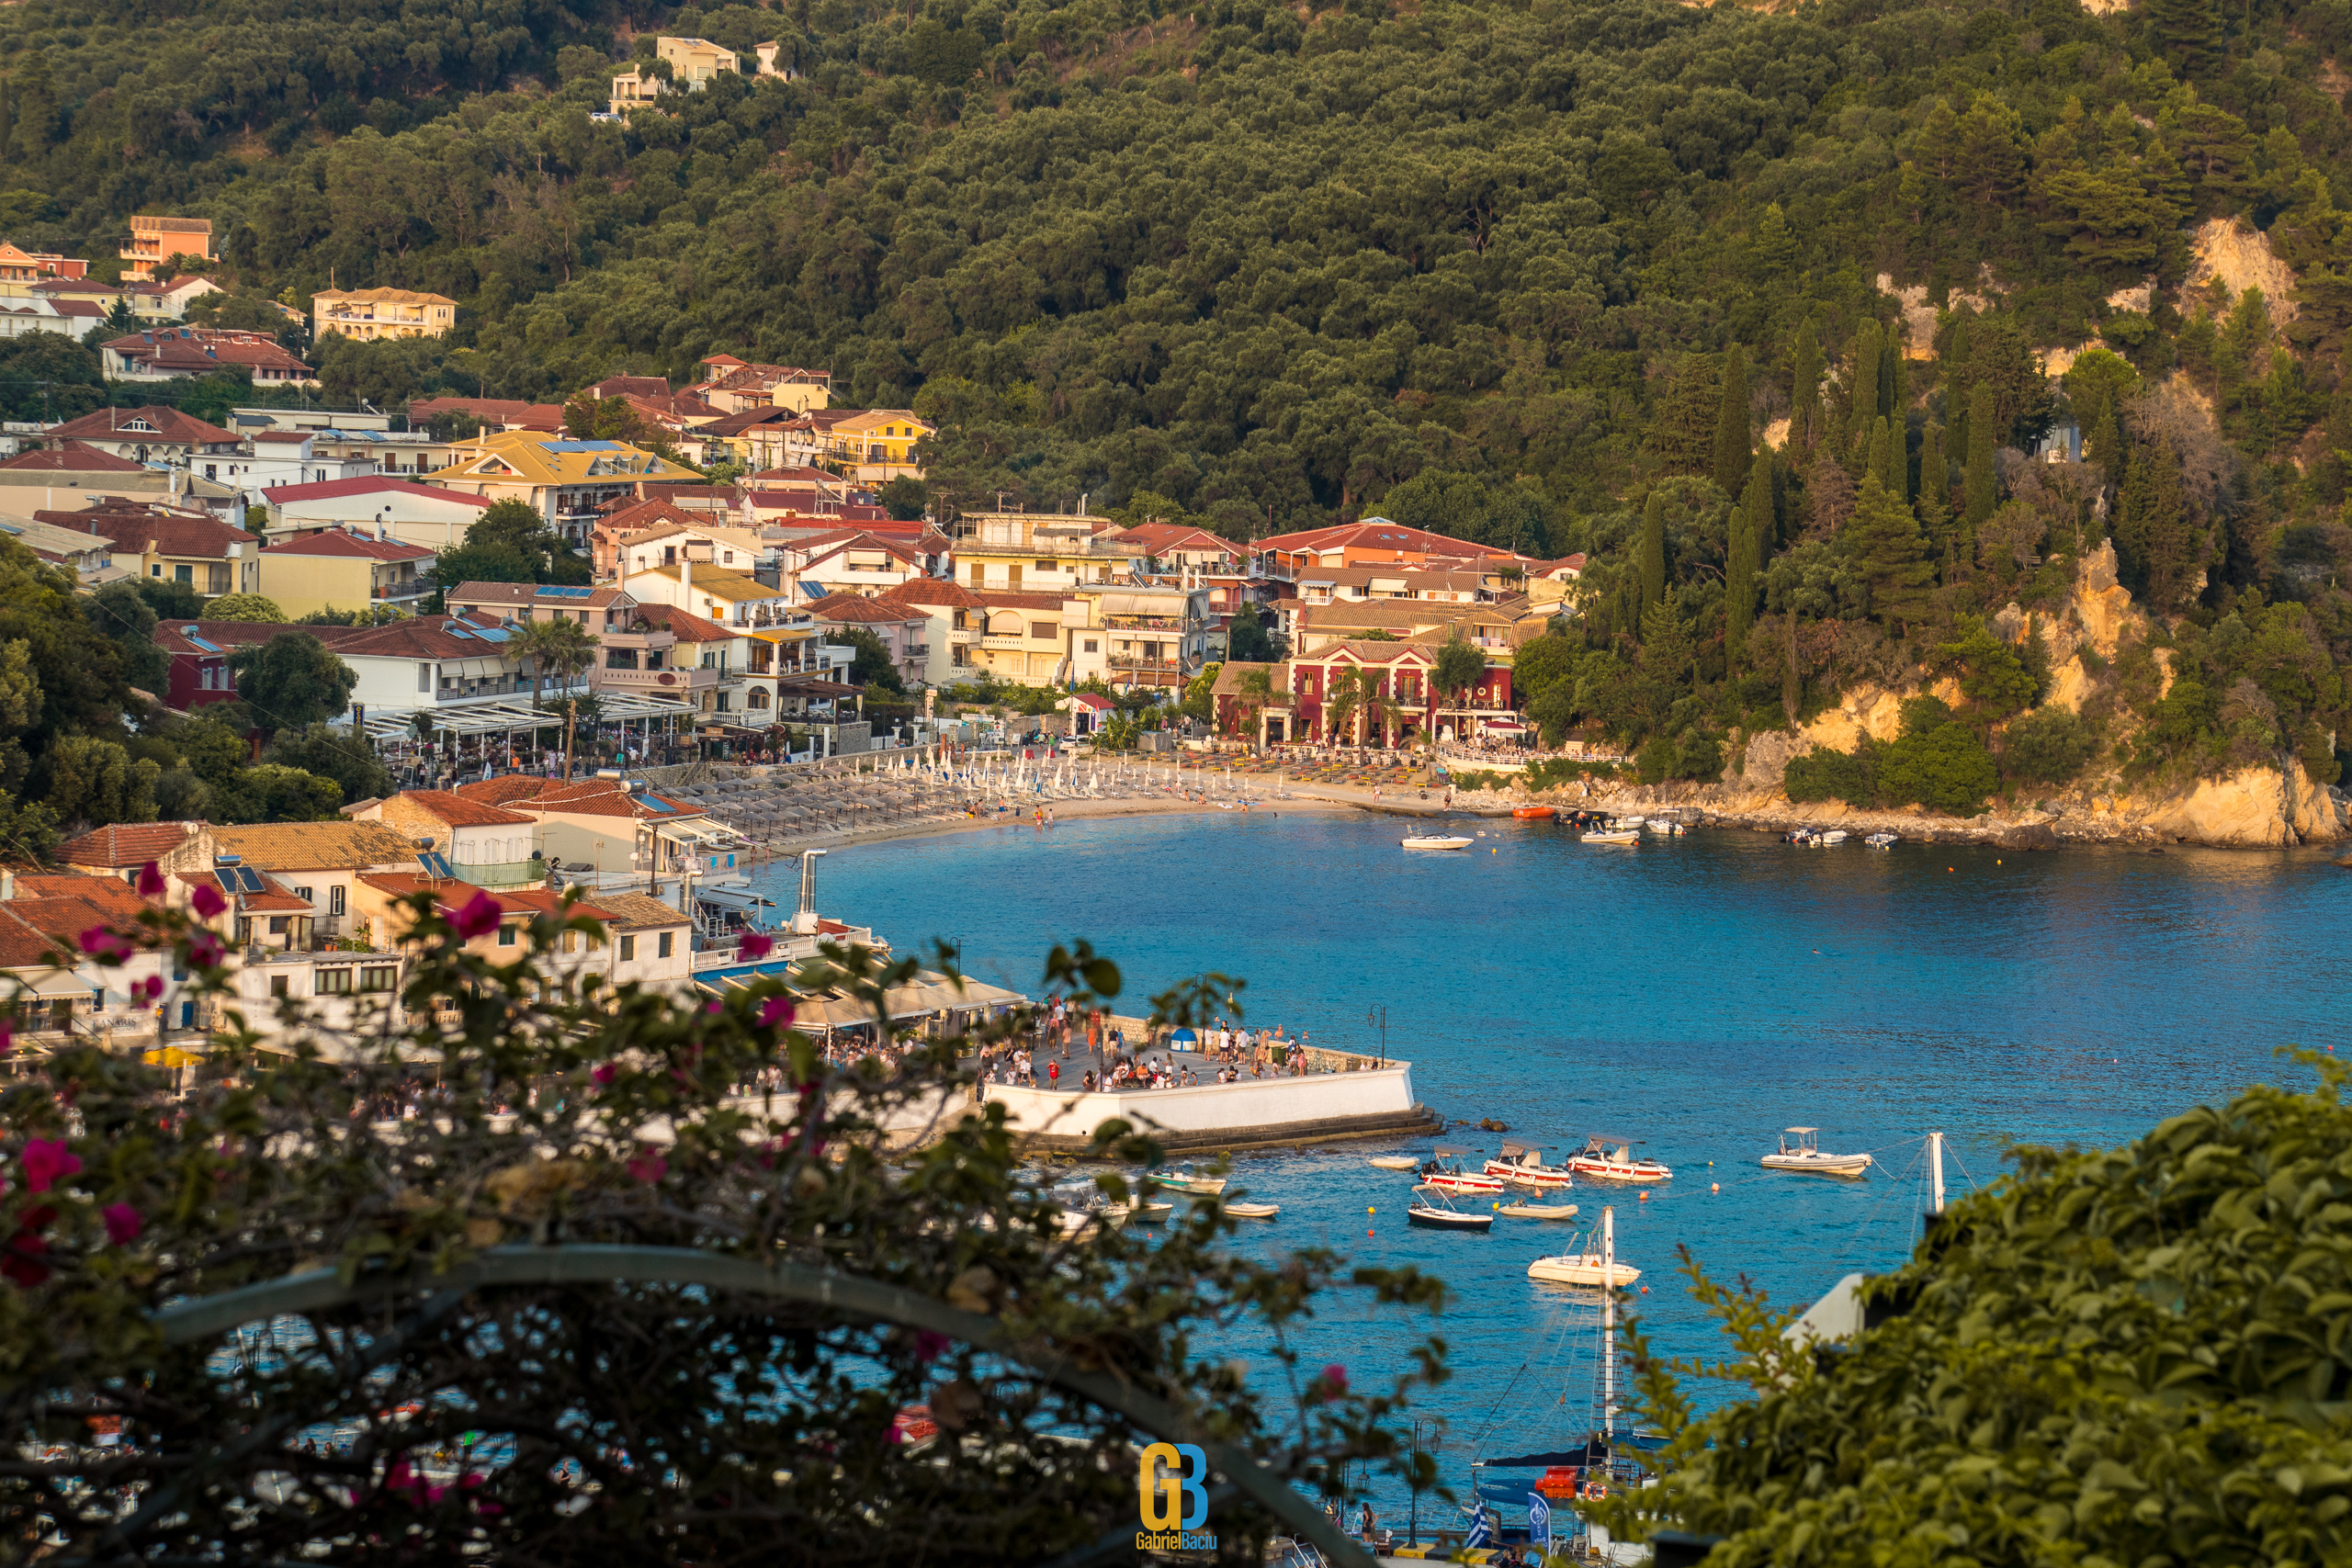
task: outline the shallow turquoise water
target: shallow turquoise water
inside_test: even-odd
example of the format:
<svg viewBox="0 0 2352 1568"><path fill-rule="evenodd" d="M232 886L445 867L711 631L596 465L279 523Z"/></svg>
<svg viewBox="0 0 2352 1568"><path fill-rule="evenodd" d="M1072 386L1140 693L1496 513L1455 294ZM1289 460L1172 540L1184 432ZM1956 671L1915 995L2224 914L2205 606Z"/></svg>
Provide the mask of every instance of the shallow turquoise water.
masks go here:
<svg viewBox="0 0 2352 1568"><path fill-rule="evenodd" d="M1614 1204L1621 1258L1645 1269L1639 1305L1662 1348L1690 1354L1719 1348L1674 1274L1678 1245L1719 1276L1748 1275L1780 1302L1807 1302L1843 1273L1898 1261L1916 1235L1921 1139L1931 1127L1950 1134L1954 1191L1999 1174L2006 1141L2119 1144L2175 1111L2256 1079L2301 1080L2274 1046L2337 1044L2352 1017L2338 958L2352 937L2352 877L2320 852L2083 850L2025 855L1923 846L1793 850L1765 835L1716 832L1627 847L1585 846L1551 826L1492 823L1474 852L1403 854L1395 821L1363 817L1212 815L990 830L845 849L820 862L820 908L877 931L904 953L938 936L960 941L974 974L1034 993L1046 947L1083 936L1123 964L1129 1003L1182 976L1212 968L1247 976L1247 1020L1367 1050L1366 1008L1388 1008L1390 1053L1412 1061L1418 1095L1453 1119L1497 1118L1544 1144L1572 1145L1591 1130L1631 1134L1677 1173L1647 1200L1589 1185L1569 1194L1589 1218ZM1447 1478L1461 1487L1465 1455L1562 1447L1590 1427L1591 1299L1525 1279L1527 1261L1563 1244L1566 1226L1502 1220L1486 1238L1409 1230L1402 1222L1408 1178L1368 1168L1364 1145L1240 1159L1238 1182L1283 1208L1254 1246L1340 1245L1367 1260L1418 1264L1443 1275L1460 1300L1441 1320L1377 1316L1343 1303L1307 1337L1310 1364L1340 1360L1360 1380L1396 1370L1405 1342L1432 1328L1449 1340L1455 1377L1428 1401L1448 1422ZM1789 1123L1820 1124L1826 1148L1879 1150L1880 1170L1858 1184L1763 1174L1754 1162ZM1492 1152L1498 1138L1463 1128L1461 1140ZM766 874L788 898L789 869Z"/></svg>

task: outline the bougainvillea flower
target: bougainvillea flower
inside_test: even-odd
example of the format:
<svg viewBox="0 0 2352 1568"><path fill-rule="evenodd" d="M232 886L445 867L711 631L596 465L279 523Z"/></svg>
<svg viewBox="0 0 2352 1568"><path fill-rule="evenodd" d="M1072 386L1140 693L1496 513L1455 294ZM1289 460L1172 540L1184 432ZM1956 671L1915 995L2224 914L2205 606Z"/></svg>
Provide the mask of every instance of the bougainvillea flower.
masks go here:
<svg viewBox="0 0 2352 1568"><path fill-rule="evenodd" d="M127 1247L136 1240L143 1228L142 1219L137 1209L127 1203L117 1203L101 1210L101 1217L110 1242L117 1247Z"/></svg>
<svg viewBox="0 0 2352 1568"><path fill-rule="evenodd" d="M192 908L200 918L209 919L220 916L227 908L226 899L217 888L209 885L198 885L191 897Z"/></svg>
<svg viewBox="0 0 2352 1568"><path fill-rule="evenodd" d="M773 938L756 931L747 933L742 937L740 946L740 955L746 960L755 960L766 957L773 951L775 944Z"/></svg>
<svg viewBox="0 0 2352 1568"><path fill-rule="evenodd" d="M487 934L498 926L502 912L499 902L486 891L478 891L472 898L451 916L450 924L461 938L471 940Z"/></svg>
<svg viewBox="0 0 2352 1568"><path fill-rule="evenodd" d="M166 885L156 862L150 861L141 867L136 881L136 891L143 897L152 899L163 897L166 890Z"/></svg>
<svg viewBox="0 0 2352 1568"><path fill-rule="evenodd" d="M658 1182L666 1175L667 1168L666 1161L656 1152L648 1148L628 1162L627 1168L635 1179L649 1185Z"/></svg>
<svg viewBox="0 0 2352 1568"><path fill-rule="evenodd" d="M22 1158L27 1189L29 1192L40 1193L48 1190L56 1180L79 1173L84 1166L63 1140L35 1139L28 1141Z"/></svg>

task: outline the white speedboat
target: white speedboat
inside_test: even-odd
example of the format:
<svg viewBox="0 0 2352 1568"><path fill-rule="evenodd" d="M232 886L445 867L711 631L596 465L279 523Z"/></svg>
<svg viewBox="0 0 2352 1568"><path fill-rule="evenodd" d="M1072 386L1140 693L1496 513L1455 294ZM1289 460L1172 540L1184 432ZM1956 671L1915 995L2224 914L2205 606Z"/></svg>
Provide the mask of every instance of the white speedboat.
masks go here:
<svg viewBox="0 0 2352 1568"><path fill-rule="evenodd" d="M1254 1219L1273 1219L1279 1213L1279 1205L1244 1201L1240 1202L1229 1202L1224 1205L1224 1213L1236 1217Z"/></svg>
<svg viewBox="0 0 2352 1568"><path fill-rule="evenodd" d="M1491 1230L1495 1216L1493 1212L1467 1211L1455 1207L1447 1192L1424 1184L1415 1190L1416 1195L1408 1211L1408 1221L1410 1225L1444 1230L1487 1232Z"/></svg>
<svg viewBox="0 0 2352 1568"><path fill-rule="evenodd" d="M1846 841L1849 835L1843 829L1833 829L1816 835L1815 842L1818 846L1825 847L1837 845Z"/></svg>
<svg viewBox="0 0 2352 1568"><path fill-rule="evenodd" d="M1580 841L1587 843L1620 844L1639 842L1639 829L1620 824L1612 824L1609 827L1591 829L1580 835Z"/></svg>
<svg viewBox="0 0 2352 1568"><path fill-rule="evenodd" d="M1380 1156L1369 1157L1368 1164L1376 1168L1396 1171L1408 1171L1417 1169L1421 1162L1411 1156Z"/></svg>
<svg viewBox="0 0 2352 1568"><path fill-rule="evenodd" d="M1407 851L1459 851L1470 847L1475 840L1466 837L1434 835L1408 836L1400 840L1400 847Z"/></svg>
<svg viewBox="0 0 2352 1568"><path fill-rule="evenodd" d="M1113 1202L1106 1211L1114 1217L1114 1223L1130 1223L1148 1224L1165 1223L1172 1214L1174 1205L1167 1202L1156 1202L1141 1198L1128 1202Z"/></svg>
<svg viewBox="0 0 2352 1568"><path fill-rule="evenodd" d="M1148 1179L1151 1183L1165 1190L1193 1195L1217 1195L1224 1191L1227 1182L1224 1179L1197 1174L1188 1168L1179 1167L1170 1169L1150 1172Z"/></svg>
<svg viewBox="0 0 2352 1568"><path fill-rule="evenodd" d="M1673 1172L1660 1161L1631 1156L1632 1140L1591 1134L1584 1149L1566 1162L1566 1168L1576 1174L1597 1179L1638 1184L1652 1184L1670 1179Z"/></svg>
<svg viewBox="0 0 2352 1568"><path fill-rule="evenodd" d="M1544 1166L1541 1149L1536 1145L1505 1141L1498 1157L1488 1159L1485 1165L1485 1173L1517 1186L1548 1189L1562 1189L1572 1185L1573 1177L1563 1166Z"/></svg>
<svg viewBox="0 0 2352 1568"><path fill-rule="evenodd" d="M1526 1272L1531 1279L1597 1289L1605 1286L1626 1288L1637 1281L1642 1270L1623 1263L1606 1263L1599 1251L1573 1251L1535 1259Z"/></svg>
<svg viewBox="0 0 2352 1568"><path fill-rule="evenodd" d="M1759 1163L1767 1169L1852 1178L1861 1177L1875 1163L1869 1154L1839 1155L1824 1152L1818 1146L1818 1128L1792 1127L1784 1130L1776 1151L1762 1157Z"/></svg>
<svg viewBox="0 0 2352 1568"><path fill-rule="evenodd" d="M1895 833L1885 831L1878 831L1867 836L1863 842L1871 847L1881 849L1888 849L1900 840Z"/></svg>
<svg viewBox="0 0 2352 1568"><path fill-rule="evenodd" d="M1522 1201L1503 1204L1495 1212L1505 1217L1549 1221L1572 1219L1578 1213L1578 1207L1574 1204L1550 1204Z"/></svg>
<svg viewBox="0 0 2352 1568"><path fill-rule="evenodd" d="M1501 1179L1479 1173L1468 1173L1462 1168L1461 1157L1472 1152L1460 1146L1434 1145L1432 1157L1420 1168L1420 1185L1447 1192L1473 1194L1501 1194L1506 1185Z"/></svg>

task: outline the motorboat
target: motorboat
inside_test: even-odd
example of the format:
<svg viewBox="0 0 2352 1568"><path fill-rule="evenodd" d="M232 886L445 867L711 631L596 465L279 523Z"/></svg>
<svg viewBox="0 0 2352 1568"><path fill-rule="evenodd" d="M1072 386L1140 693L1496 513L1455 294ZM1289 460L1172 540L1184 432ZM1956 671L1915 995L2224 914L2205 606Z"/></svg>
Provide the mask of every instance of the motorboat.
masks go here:
<svg viewBox="0 0 2352 1568"><path fill-rule="evenodd" d="M1630 826L1619 821L1590 829L1580 835L1580 841L1587 843L1618 844L1638 842L1640 836L1637 818L1636 825Z"/></svg>
<svg viewBox="0 0 2352 1568"><path fill-rule="evenodd" d="M1412 1225L1444 1230L1487 1232L1491 1230L1495 1217L1494 1212L1468 1211L1456 1207L1447 1190L1424 1184L1415 1188L1416 1197L1408 1211L1408 1223Z"/></svg>
<svg viewBox="0 0 2352 1568"><path fill-rule="evenodd" d="M1889 849L1899 840L1898 835L1892 832L1881 830L1868 835L1863 841L1871 847L1881 849Z"/></svg>
<svg viewBox="0 0 2352 1568"><path fill-rule="evenodd" d="M1534 805L1515 808L1511 814L1514 818L1528 820L1549 820L1557 814L1557 807L1546 805Z"/></svg>
<svg viewBox="0 0 2352 1568"><path fill-rule="evenodd" d="M1841 1155L1824 1152L1818 1146L1818 1129L1814 1127L1791 1127L1784 1130L1776 1151L1762 1157L1759 1163L1767 1169L1852 1178L1861 1177L1875 1163L1869 1154Z"/></svg>
<svg viewBox="0 0 2352 1568"><path fill-rule="evenodd" d="M1632 1139L1591 1134L1584 1149L1566 1162L1568 1171L1596 1179L1637 1184L1652 1184L1670 1179L1672 1173L1668 1167L1654 1159L1631 1156Z"/></svg>
<svg viewBox="0 0 2352 1568"><path fill-rule="evenodd" d="M1845 829L1832 829L1816 834L1815 841L1818 847L1835 846L1847 840L1849 835Z"/></svg>
<svg viewBox="0 0 2352 1568"><path fill-rule="evenodd" d="M1193 1195L1218 1195L1226 1190L1227 1182L1224 1179L1198 1174L1184 1166L1149 1173L1147 1179L1154 1185L1165 1190Z"/></svg>
<svg viewBox="0 0 2352 1568"><path fill-rule="evenodd" d="M1421 1163L1417 1157L1409 1156L1379 1156L1370 1157L1368 1162L1373 1168L1395 1171L1410 1171L1418 1168Z"/></svg>
<svg viewBox="0 0 2352 1568"><path fill-rule="evenodd" d="M1572 1219L1578 1213L1578 1207L1574 1204L1552 1204L1521 1201L1503 1204L1494 1212L1505 1217L1549 1221Z"/></svg>
<svg viewBox="0 0 2352 1568"><path fill-rule="evenodd" d="M1522 1143L1504 1142L1498 1156L1485 1162L1485 1173L1517 1186L1553 1189L1566 1188L1572 1184L1572 1175L1563 1167L1544 1165L1540 1146Z"/></svg>
<svg viewBox="0 0 2352 1568"><path fill-rule="evenodd" d="M1148 1224L1165 1223L1173 1213L1174 1204L1166 1202L1156 1202L1141 1197L1129 1201L1110 1203L1107 1212L1115 1216L1115 1223L1131 1223Z"/></svg>
<svg viewBox="0 0 2352 1568"><path fill-rule="evenodd" d="M1229 1202L1224 1205L1224 1212L1227 1214L1238 1218L1259 1219L1273 1219L1279 1213L1279 1206L1274 1204L1244 1201L1240 1202Z"/></svg>
<svg viewBox="0 0 2352 1568"><path fill-rule="evenodd" d="M1475 840L1470 837L1433 835L1407 836L1400 840L1400 847L1407 851L1460 851L1471 846Z"/></svg>
<svg viewBox="0 0 2352 1568"><path fill-rule="evenodd" d="M1600 1251L1581 1249L1533 1259L1526 1271L1530 1279L1596 1289L1603 1287L1626 1288L1637 1282L1642 1271L1632 1266L1605 1260Z"/></svg>
<svg viewBox="0 0 2352 1568"><path fill-rule="evenodd" d="M1432 1157L1420 1167L1420 1185L1449 1192L1475 1194L1500 1194L1506 1186L1501 1179L1481 1173L1468 1173L1462 1168L1461 1157L1474 1152L1458 1146L1439 1145L1433 1147Z"/></svg>

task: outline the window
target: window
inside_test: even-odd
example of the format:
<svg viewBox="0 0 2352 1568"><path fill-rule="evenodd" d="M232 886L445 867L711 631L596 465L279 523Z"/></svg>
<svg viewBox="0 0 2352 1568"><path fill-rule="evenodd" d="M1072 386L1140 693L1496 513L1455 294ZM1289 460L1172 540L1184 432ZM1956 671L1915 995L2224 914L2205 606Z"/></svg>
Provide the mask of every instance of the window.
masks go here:
<svg viewBox="0 0 2352 1568"><path fill-rule="evenodd" d="M359 971L359 991L373 993L389 992L396 988L397 966L368 966Z"/></svg>
<svg viewBox="0 0 2352 1568"><path fill-rule="evenodd" d="M333 916L340 917L345 913L345 900L346 889L339 885L329 888L329 913Z"/></svg>
<svg viewBox="0 0 2352 1568"><path fill-rule="evenodd" d="M315 906L316 901L313 888L298 886L293 890L296 896Z"/></svg>
<svg viewBox="0 0 2352 1568"><path fill-rule="evenodd" d="M498 946L510 947L515 945L518 928L513 923L501 925L498 933Z"/></svg>
<svg viewBox="0 0 2352 1568"><path fill-rule="evenodd" d="M416 691L421 694L430 694L432 690L432 666L427 663L417 663L416 668Z"/></svg>
<svg viewBox="0 0 2352 1568"><path fill-rule="evenodd" d="M637 937L633 934L624 934L619 939L618 959L623 962L634 961L636 954L636 946Z"/></svg>
<svg viewBox="0 0 2352 1568"><path fill-rule="evenodd" d="M347 967L317 970L315 989L318 995L345 995L352 991L353 971Z"/></svg>
<svg viewBox="0 0 2352 1568"><path fill-rule="evenodd" d="M1057 570L1056 562L1050 559L1039 559L1035 562L1035 569L1040 572L1051 572Z"/></svg>
<svg viewBox="0 0 2352 1568"><path fill-rule="evenodd" d="M579 951L581 933L575 931L567 931L562 933L560 941L560 951L568 953Z"/></svg>
<svg viewBox="0 0 2352 1568"><path fill-rule="evenodd" d="M1029 625L1029 636L1034 640L1051 640L1057 635L1056 623L1034 622Z"/></svg>
<svg viewBox="0 0 2352 1568"><path fill-rule="evenodd" d="M193 569L191 565L183 564L174 568L175 581L193 585Z"/></svg>
<svg viewBox="0 0 2352 1568"><path fill-rule="evenodd" d="M269 980L269 995L274 998L284 998L289 995L289 976L281 975L271 976Z"/></svg>
<svg viewBox="0 0 2352 1568"><path fill-rule="evenodd" d="M668 931L659 933L657 943L657 957L666 959L673 956L674 933Z"/></svg>
<svg viewBox="0 0 2352 1568"><path fill-rule="evenodd" d="M281 936L287 934L289 928L290 917L281 915L269 917L269 935Z"/></svg>
<svg viewBox="0 0 2352 1568"><path fill-rule="evenodd" d="M1100 651L1098 639L1085 639L1084 646L1084 651L1088 653L1096 653Z"/></svg>

